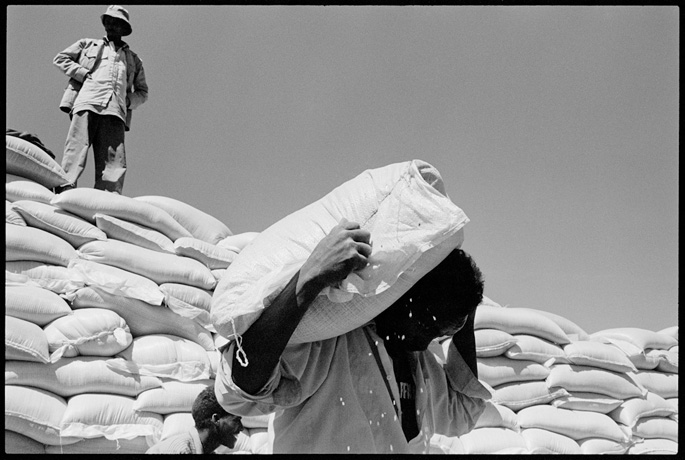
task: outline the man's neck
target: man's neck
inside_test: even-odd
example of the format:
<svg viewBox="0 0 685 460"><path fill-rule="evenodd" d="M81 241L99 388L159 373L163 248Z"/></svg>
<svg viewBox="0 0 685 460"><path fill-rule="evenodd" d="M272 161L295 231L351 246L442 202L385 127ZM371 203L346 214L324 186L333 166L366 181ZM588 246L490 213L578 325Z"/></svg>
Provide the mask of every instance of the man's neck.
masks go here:
<svg viewBox="0 0 685 460"><path fill-rule="evenodd" d="M116 51L124 45L124 42L121 40L121 36L112 35L108 35L107 37L108 41L114 44Z"/></svg>

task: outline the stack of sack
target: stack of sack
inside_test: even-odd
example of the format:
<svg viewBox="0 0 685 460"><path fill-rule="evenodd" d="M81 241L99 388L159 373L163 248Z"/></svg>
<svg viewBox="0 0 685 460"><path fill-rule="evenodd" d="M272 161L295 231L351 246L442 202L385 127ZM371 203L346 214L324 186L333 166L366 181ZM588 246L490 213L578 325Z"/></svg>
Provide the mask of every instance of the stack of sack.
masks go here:
<svg viewBox="0 0 685 460"><path fill-rule="evenodd" d="M27 453L142 453L162 438L193 425L190 409L195 398L204 387L212 385L218 360L217 341L221 341L208 318L214 286L235 257L257 233L234 235L222 222L181 201L161 196L126 197L99 190L79 188L56 195L50 190L67 182L59 165L43 151L24 139L7 136L6 224L5 451ZM267 420L246 421L239 448L249 453L265 450Z"/></svg>
<svg viewBox="0 0 685 460"><path fill-rule="evenodd" d="M486 297L476 311L475 330L479 379L492 389L493 396L473 431L460 437L448 438L435 435L433 443L436 450L448 453L489 454L677 454L678 413L677 396L678 342L676 326L657 332L636 328L619 328L600 331L590 335L568 319L542 310L502 307ZM443 360L450 341L445 341L442 348L433 348L434 353Z"/></svg>
<svg viewBox="0 0 685 460"><path fill-rule="evenodd" d="M321 238L344 217L357 222L372 233L375 247L367 269L320 294L293 335L291 344L335 337L359 326L386 308L463 241L464 213L449 200L438 171L419 159L364 172L317 201L262 231L234 235L223 223L185 202L162 196L127 197L91 189L76 188L56 195L50 190L67 182L61 167L43 151L23 139L7 136L6 247L5 452L15 453L141 453L157 441L194 425L189 408L201 389L214 385L219 358L218 348L244 332L307 257ZM494 394L472 432L460 437L433 436L432 453L486 453L675 453L677 449L677 327L656 332L633 329L611 329L589 335L570 320L541 310L506 308L486 298L477 311L475 326L479 376ZM270 453L269 427L274 415L242 419L245 427L234 449L219 448L216 453ZM432 350L444 360L448 342L432 344Z"/></svg>

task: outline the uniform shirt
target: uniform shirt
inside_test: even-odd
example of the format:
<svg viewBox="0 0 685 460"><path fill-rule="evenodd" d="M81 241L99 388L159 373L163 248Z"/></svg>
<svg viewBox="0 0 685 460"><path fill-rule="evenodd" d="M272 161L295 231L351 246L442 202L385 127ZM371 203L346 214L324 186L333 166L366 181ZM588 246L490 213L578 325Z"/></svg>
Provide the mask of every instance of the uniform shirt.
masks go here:
<svg viewBox="0 0 685 460"><path fill-rule="evenodd" d="M203 453L201 441L197 429L194 427L188 431L177 433L162 440L150 448L145 452L148 454L201 454Z"/></svg>
<svg viewBox="0 0 685 460"><path fill-rule="evenodd" d="M126 104L127 70L126 55L124 49L129 46L125 43L116 51L114 44L105 37L102 52L102 56L90 73L91 77L84 80L83 85L74 103L73 113L88 110L100 115L111 115L119 117L122 121L126 122Z"/></svg>
<svg viewBox="0 0 685 460"><path fill-rule="evenodd" d="M435 433L451 436L458 436L470 431L485 407L485 400L492 396L473 374L453 344L445 364L441 366L431 351L413 352L416 417L419 433L408 442L402 428L401 418L411 416L402 414L401 407L396 410L364 332L365 327L376 345L396 402L401 400L392 361L372 322L341 336L317 342L287 345L269 380L257 394L248 394L235 385L231 377L232 358L235 346L234 342L224 351L215 380L217 399L228 412L244 416L251 416L276 412L273 424L273 453L429 453L430 438Z"/></svg>

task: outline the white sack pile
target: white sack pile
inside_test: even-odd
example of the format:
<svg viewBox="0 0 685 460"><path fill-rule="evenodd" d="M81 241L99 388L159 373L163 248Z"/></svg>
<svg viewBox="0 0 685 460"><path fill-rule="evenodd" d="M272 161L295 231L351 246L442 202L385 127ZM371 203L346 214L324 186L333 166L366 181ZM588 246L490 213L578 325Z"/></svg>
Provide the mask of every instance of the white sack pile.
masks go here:
<svg viewBox="0 0 685 460"><path fill-rule="evenodd" d="M61 167L43 151L25 140L7 135L6 219L5 370L5 453L142 453L163 437L193 425L190 408L199 391L212 384L218 359L215 341L220 339L209 320L210 303L217 280L255 233L235 235L220 221L185 203L170 198L151 196L132 198L81 187L56 196L50 189L65 183ZM232 452L259 453L267 451L267 419L244 420L246 428Z"/></svg>
<svg viewBox="0 0 685 460"><path fill-rule="evenodd" d="M49 189L62 184L63 172L57 163L29 142L7 136L6 199L6 280L5 451L11 453L143 453L156 441L194 425L189 411L196 394L213 383L219 357L217 348L245 330L328 230L344 216L373 231L375 277L362 274L323 294L293 341L305 341L344 332L336 329L342 316L347 330L369 319L349 312L384 309L451 250L461 244L466 216L448 199L438 172L419 160L368 171L264 231L234 235L223 223L186 203L163 196L126 197L82 187L56 195ZM502 307L486 298L476 316L476 338L480 379L493 388L493 398L472 432L459 438L433 437L434 453L675 453L677 449L677 327L655 332L633 329L613 329L589 335L567 319L539 310ZM234 449L220 448L217 453L270 453L267 416L242 420L246 428ZM397 214L397 194L410 189L417 200L408 215L426 224L422 233L385 238L399 222L377 217ZM437 341L431 346L437 357L444 360L443 349ZM334 309L321 308L335 302Z"/></svg>
<svg viewBox="0 0 685 460"><path fill-rule="evenodd" d="M568 319L543 311L524 308L505 308L486 298L476 312L475 329L479 378L492 388L493 396L473 431L460 437L450 438L435 436L433 440L435 450L449 453L490 454L676 454L678 444L678 326L655 332L637 328L620 328L600 331L590 335ZM432 348L437 357L443 360L450 341L444 341L442 347Z"/></svg>

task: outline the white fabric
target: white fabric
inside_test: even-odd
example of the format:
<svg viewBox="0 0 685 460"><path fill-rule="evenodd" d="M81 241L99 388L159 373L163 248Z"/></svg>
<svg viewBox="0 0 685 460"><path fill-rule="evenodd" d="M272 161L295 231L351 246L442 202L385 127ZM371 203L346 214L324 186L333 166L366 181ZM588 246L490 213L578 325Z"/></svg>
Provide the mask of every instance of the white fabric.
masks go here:
<svg viewBox="0 0 685 460"><path fill-rule="evenodd" d="M242 334L270 303L270 298L278 294L306 260L320 240L343 218L356 222L371 233L373 250L367 267L348 276L338 287L324 290L311 305L292 336L290 343L312 342L341 335L368 322L398 299L419 279L433 268L463 241L462 227L469 221L466 215L442 193L444 189L439 173L425 162L415 160L366 171L341 185L319 200L285 217L262 232L238 254L215 289L211 315L216 330L226 337Z"/></svg>

